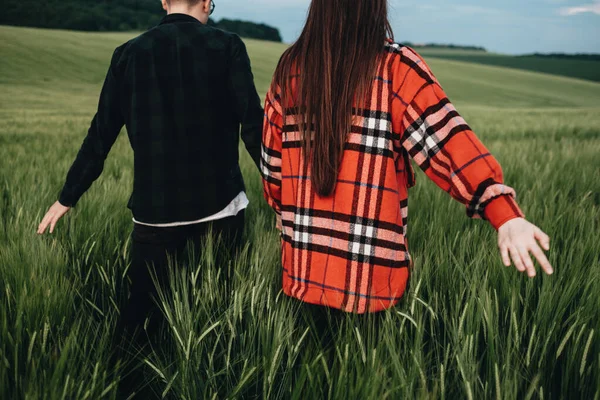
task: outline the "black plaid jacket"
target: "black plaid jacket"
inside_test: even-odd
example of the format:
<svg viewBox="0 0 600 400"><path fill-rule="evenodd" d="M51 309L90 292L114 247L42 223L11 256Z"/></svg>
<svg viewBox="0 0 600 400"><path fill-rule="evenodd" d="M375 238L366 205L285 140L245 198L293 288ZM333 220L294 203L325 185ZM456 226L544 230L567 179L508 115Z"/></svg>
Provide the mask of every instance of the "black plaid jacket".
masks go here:
<svg viewBox="0 0 600 400"><path fill-rule="evenodd" d="M101 173L105 160L124 124L134 153L134 183L129 205L136 220L147 223L163 223L198 220L221 211L245 188L239 165L238 145L240 133L253 160L259 165L264 112L253 81L250 62L245 46L238 36L202 24L190 15L173 14L165 17L159 25L116 49L101 94L97 113L76 159L70 170L59 200L64 206L74 206Z"/></svg>

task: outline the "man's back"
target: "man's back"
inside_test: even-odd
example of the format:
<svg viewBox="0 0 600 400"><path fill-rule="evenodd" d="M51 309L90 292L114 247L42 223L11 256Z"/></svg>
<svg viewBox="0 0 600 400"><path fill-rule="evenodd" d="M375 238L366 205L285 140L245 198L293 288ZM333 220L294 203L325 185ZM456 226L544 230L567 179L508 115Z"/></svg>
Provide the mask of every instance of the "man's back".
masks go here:
<svg viewBox="0 0 600 400"><path fill-rule="evenodd" d="M237 36L204 26L215 5L211 0L163 0L163 6L169 15L156 27L116 49L102 89L97 112L82 146L69 172L59 200L47 212L38 228L38 233L53 232L57 222L74 206L102 172L105 161L120 131L126 125L135 158L133 192L129 204L135 220L130 249L131 261L127 270L127 279L130 283L128 300L119 313L119 329L139 342L139 348L145 347L147 338L160 327L160 313L156 308L157 286L169 290L169 273L174 261L194 259L199 262L208 235L222 238L221 246L212 247L211 254L223 266L235 265L228 261L241 247L245 221L244 210L248 205L238 161L240 126L243 140L257 167L260 161L263 118L264 113L254 85L250 63L244 44ZM131 388L127 384L120 387L123 397L129 396L143 379L130 374ZM233 272L226 268L219 277L228 280Z"/></svg>
<svg viewBox="0 0 600 400"><path fill-rule="evenodd" d="M249 61L244 44L237 36L202 24L190 15L172 14L165 17L161 24L116 49L102 94L98 112L87 139L69 175L61 201L74 204L99 173L98 161L90 165L90 159L104 159L122 125L126 125L135 160L135 175L133 192L129 205L137 221L154 224L199 220L221 210L244 189L238 162L239 126L243 125L242 135L250 153L257 164L259 159L263 111L255 89Z"/></svg>

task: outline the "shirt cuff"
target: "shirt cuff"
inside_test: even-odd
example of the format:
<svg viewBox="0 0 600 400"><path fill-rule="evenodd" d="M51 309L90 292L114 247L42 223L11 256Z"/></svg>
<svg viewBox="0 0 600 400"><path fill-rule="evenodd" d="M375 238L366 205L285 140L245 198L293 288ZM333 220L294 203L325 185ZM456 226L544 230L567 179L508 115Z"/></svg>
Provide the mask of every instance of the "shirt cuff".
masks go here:
<svg viewBox="0 0 600 400"><path fill-rule="evenodd" d="M494 229L498 230L505 223L513 219L520 218L524 218L524 215L513 196L511 195L503 195L495 198L488 203L484 211L485 218L491 223Z"/></svg>
<svg viewBox="0 0 600 400"><path fill-rule="evenodd" d="M75 207L79 199L72 195L70 195L66 189L63 189L60 195L58 200L60 204L66 207L72 208Z"/></svg>

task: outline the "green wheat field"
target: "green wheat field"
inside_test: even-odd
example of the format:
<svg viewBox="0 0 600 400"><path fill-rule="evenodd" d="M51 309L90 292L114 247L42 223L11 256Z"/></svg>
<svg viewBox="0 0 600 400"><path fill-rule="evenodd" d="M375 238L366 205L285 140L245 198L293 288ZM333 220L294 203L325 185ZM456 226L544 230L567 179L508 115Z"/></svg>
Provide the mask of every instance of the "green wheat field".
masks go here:
<svg viewBox="0 0 600 400"><path fill-rule="evenodd" d="M600 399L600 83L427 56L431 67L459 110L503 165L507 182L517 189L525 214L553 238L549 257L557 273L530 280L501 264L494 230L482 221L469 221L463 208L419 173L417 186L411 190L409 236L415 267L409 291L397 308L387 311L377 332L371 318L348 316L334 330L335 344L324 347L315 332L311 312L280 293L279 241L271 211L262 199L260 177L244 151L242 164L252 205L247 212L246 249L237 261L232 293L214 284L220 269L208 252L200 264L178 266L173 276L172 289L161 294L159 304L168 321L160 345L138 356L133 350L116 368L110 363L117 316L126 294L124 288L132 224L126 203L132 184L132 152L123 133L106 162L105 173L51 236L37 237L35 231L44 211L56 200L67 171L88 129L113 49L134 34L88 33L0 27L0 399L116 399L118 381L139 367L147 377L141 382L161 397L179 399L416 399ZM258 88L264 96L283 45L247 40Z"/></svg>

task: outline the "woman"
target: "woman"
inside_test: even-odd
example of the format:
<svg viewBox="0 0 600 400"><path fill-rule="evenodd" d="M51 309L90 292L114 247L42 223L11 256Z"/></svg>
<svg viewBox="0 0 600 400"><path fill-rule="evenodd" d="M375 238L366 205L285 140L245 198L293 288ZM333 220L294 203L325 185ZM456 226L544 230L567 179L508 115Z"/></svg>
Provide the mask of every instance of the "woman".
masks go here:
<svg viewBox="0 0 600 400"><path fill-rule="evenodd" d="M530 253L535 256L546 273L552 274L552 268L539 245L549 251L549 238L540 229L526 221L515 200L515 191L504 185L501 167L480 142L449 101L426 63L413 49L391 42L392 32L387 16L387 0L313 0L305 27L298 41L283 54L266 100L262 167L265 197L277 214L282 233L283 287L286 294L308 303L326 306L354 313L377 312L395 305L406 289L411 263L406 239L408 188L416 183L409 159L413 159L436 184L466 206L469 216L488 220L497 229L503 262L508 266L513 262L518 270L534 277L536 273Z"/></svg>

